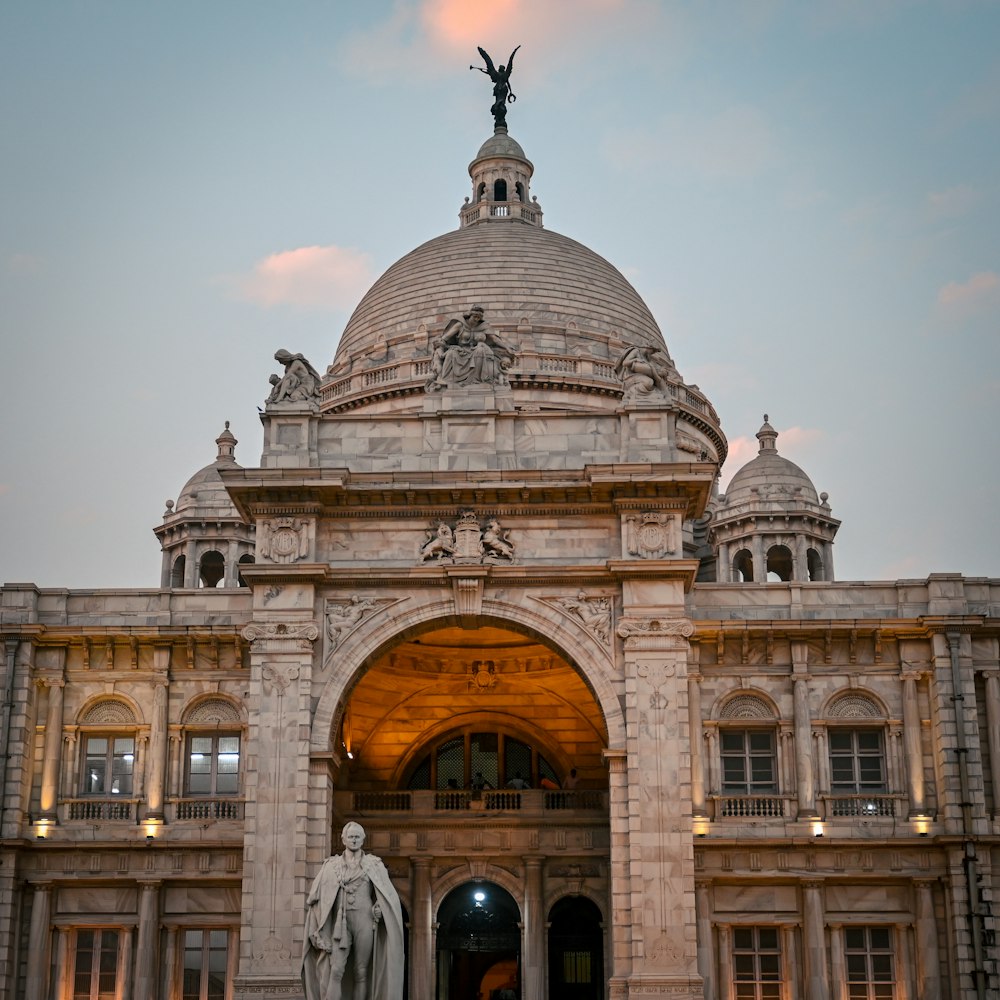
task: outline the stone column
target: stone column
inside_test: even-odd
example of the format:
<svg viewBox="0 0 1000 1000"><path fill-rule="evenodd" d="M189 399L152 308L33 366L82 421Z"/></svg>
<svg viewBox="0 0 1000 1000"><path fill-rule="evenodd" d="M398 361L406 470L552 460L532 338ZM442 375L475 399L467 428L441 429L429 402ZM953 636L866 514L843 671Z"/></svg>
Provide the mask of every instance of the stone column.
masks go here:
<svg viewBox="0 0 1000 1000"><path fill-rule="evenodd" d="M812 729L809 702L809 691L807 667L808 648L806 643L793 641L791 645L793 664L793 688L795 739L796 779L798 802L798 818L807 819L816 813L815 788L815 778L813 762Z"/></svg>
<svg viewBox="0 0 1000 1000"><path fill-rule="evenodd" d="M807 539L802 535L796 535L793 547L793 556L792 581L797 582L808 582L809 578L807 560Z"/></svg>
<svg viewBox="0 0 1000 1000"><path fill-rule="evenodd" d="M909 810L911 816L925 813L924 777L921 726L917 696L917 684L918 674L910 670L903 670L901 674L903 689L903 718Z"/></svg>
<svg viewBox="0 0 1000 1000"><path fill-rule="evenodd" d="M697 880L695 884L696 910L698 945L698 968L703 980L705 1000L717 1000L715 969L716 955L713 945L713 931L711 915L711 895L712 883L707 880Z"/></svg>
<svg viewBox="0 0 1000 1000"><path fill-rule="evenodd" d="M46 676L39 679L39 685L48 688L48 701L46 717L40 800L41 817L52 821L56 820L59 789L61 754L63 743L63 697L64 681L61 676Z"/></svg>
<svg viewBox="0 0 1000 1000"><path fill-rule="evenodd" d="M730 551L728 543L723 542L718 544L717 548L716 567L716 577L718 582L723 583L732 582L732 571L730 561Z"/></svg>
<svg viewBox="0 0 1000 1000"><path fill-rule="evenodd" d="M153 702L147 759L148 777L146 784L147 810L147 818L163 821L164 817L164 808L167 738L167 682L165 678L155 678L153 682Z"/></svg>
<svg viewBox="0 0 1000 1000"><path fill-rule="evenodd" d="M176 924L166 926L166 943L163 963L162 988L162 1000L177 1000L181 992L181 985L177 983L178 973L178 950L180 930ZM230 942L231 949L234 946ZM238 943L236 949L238 955Z"/></svg>
<svg viewBox="0 0 1000 1000"><path fill-rule="evenodd" d="M753 578L754 582L766 582L767 578L766 562L766 558L763 539L759 534L755 534L752 539L751 544L751 549L753 565Z"/></svg>
<svg viewBox="0 0 1000 1000"><path fill-rule="evenodd" d="M611 960L607 975L614 984L623 986L631 969L631 896L629 838L629 807L627 758L625 750L606 750L603 755L609 769L610 855L611 934Z"/></svg>
<svg viewBox="0 0 1000 1000"><path fill-rule="evenodd" d="M827 977L824 920L823 883L819 881L807 881L802 883L803 899L803 935L804 969L806 989L805 1000L830 1000Z"/></svg>
<svg viewBox="0 0 1000 1000"><path fill-rule="evenodd" d="M697 816L705 815L706 804L704 774L703 746L704 742L700 693L701 676L697 671L697 664L689 665L688 687L688 704L691 764L691 805L693 814Z"/></svg>
<svg viewBox="0 0 1000 1000"><path fill-rule="evenodd" d="M934 904L934 881L927 879L915 879L914 884L916 895L916 920L915 927L917 958L917 1000L941 1000L942 990L938 944L939 937Z"/></svg>
<svg viewBox="0 0 1000 1000"><path fill-rule="evenodd" d="M524 929L524 938L522 954L522 995L525 1000L545 1000L546 977L545 972L545 949L546 927L544 911L544 900L542 856L525 856Z"/></svg>
<svg viewBox="0 0 1000 1000"><path fill-rule="evenodd" d="M720 985L719 996L720 1000L734 1000L734 979L732 955L732 929L729 924L718 925L719 981Z"/></svg>
<svg viewBox="0 0 1000 1000"><path fill-rule="evenodd" d="M824 543L823 552L824 552L823 565L824 572L823 577L824 581L830 582L835 580L834 572L833 553L833 543L828 541Z"/></svg>
<svg viewBox="0 0 1000 1000"><path fill-rule="evenodd" d="M119 944L117 968L117 980L119 984L120 996L127 998L140 996L142 994L134 994L132 988L132 961L134 928L130 926L123 929Z"/></svg>
<svg viewBox="0 0 1000 1000"><path fill-rule="evenodd" d="M409 948L409 984L408 997L434 997L434 955L432 945L432 904L430 874L431 856L414 856L410 858L411 868L411 902Z"/></svg>
<svg viewBox="0 0 1000 1000"><path fill-rule="evenodd" d="M320 633L316 623L291 617L302 612L288 611L284 617L279 610L274 621L256 621L243 629L243 638L251 643L249 701L257 710L251 714L246 753L246 799L240 966L234 989L234 1000L259 1000L300 995L300 966L306 893L315 874L306 863L309 847L308 829L295 819L304 812L303 789L309 789L308 813L324 819L326 847L329 847L329 804L319 800L313 790L308 739L302 735L309 731L313 644ZM285 586L288 607L314 607L313 586L296 580Z"/></svg>
<svg viewBox="0 0 1000 1000"><path fill-rule="evenodd" d="M830 941L832 984L832 1000L849 1000L847 978L846 961L845 957L842 924L830 924Z"/></svg>
<svg viewBox="0 0 1000 1000"><path fill-rule="evenodd" d="M985 673L986 716L992 789L994 805L994 815L1000 815L1000 672L993 670Z"/></svg>
<svg viewBox="0 0 1000 1000"><path fill-rule="evenodd" d="M161 589L168 589L170 585L172 558L170 551L165 550L162 552L161 569Z"/></svg>
<svg viewBox="0 0 1000 1000"><path fill-rule="evenodd" d="M159 896L160 882L155 881L139 881L140 896L138 907L138 915L139 921L135 965L134 987L136 997L141 997L145 1000L156 1000L158 992L159 970L158 952L159 938Z"/></svg>
<svg viewBox="0 0 1000 1000"><path fill-rule="evenodd" d="M47 1000L51 942L50 924L51 918L51 882L34 883L27 954L25 1000Z"/></svg>
<svg viewBox="0 0 1000 1000"><path fill-rule="evenodd" d="M189 538L186 543L185 548L185 569L183 585L186 589L195 589L198 585L198 567L196 557L197 544L195 538Z"/></svg>
<svg viewBox="0 0 1000 1000"><path fill-rule="evenodd" d="M682 607L683 595L625 582L625 613L616 630L624 642L625 697L629 788L638 790L628 801L631 906L632 968L628 982L630 995L701 998L704 994L698 967L692 822L687 664L694 627L687 619L648 614L654 598L661 607ZM640 607L630 606L634 597L641 600Z"/></svg>

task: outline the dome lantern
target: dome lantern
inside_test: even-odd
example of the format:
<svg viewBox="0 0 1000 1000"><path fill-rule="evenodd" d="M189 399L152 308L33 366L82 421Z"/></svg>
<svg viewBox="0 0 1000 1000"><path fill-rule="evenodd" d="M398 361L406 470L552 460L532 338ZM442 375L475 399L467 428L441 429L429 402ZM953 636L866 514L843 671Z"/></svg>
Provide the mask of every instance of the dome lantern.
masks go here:
<svg viewBox="0 0 1000 1000"><path fill-rule="evenodd" d="M485 223L518 221L538 227L542 227L542 210L536 199L530 198L530 182L534 169L519 143L510 137L505 126L497 125L493 136L483 144L469 167L473 188L472 199L467 199L460 212L460 226L464 227Z"/></svg>

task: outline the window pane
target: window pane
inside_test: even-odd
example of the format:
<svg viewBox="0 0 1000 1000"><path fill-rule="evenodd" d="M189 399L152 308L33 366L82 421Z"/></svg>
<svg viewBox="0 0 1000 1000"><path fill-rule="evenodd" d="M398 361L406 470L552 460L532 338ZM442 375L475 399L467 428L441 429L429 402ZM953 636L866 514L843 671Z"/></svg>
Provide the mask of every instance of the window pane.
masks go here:
<svg viewBox="0 0 1000 1000"><path fill-rule="evenodd" d="M531 757L531 749L526 744L511 738L507 738L504 745L505 767L504 780L509 783L519 772L522 779L530 785L532 776Z"/></svg>
<svg viewBox="0 0 1000 1000"><path fill-rule="evenodd" d="M491 787L496 788L499 782L499 742L497 733L473 733L470 740L470 771L472 778L476 779L477 772L481 773L482 779Z"/></svg>
<svg viewBox="0 0 1000 1000"><path fill-rule="evenodd" d="M464 786L465 779L464 756L464 738L452 739L440 747L438 751L437 764L437 787L443 789L449 788L449 781L453 782L455 786L460 788Z"/></svg>
<svg viewBox="0 0 1000 1000"><path fill-rule="evenodd" d="M773 750L773 734L769 732L750 732L750 747L751 751L767 753L770 754Z"/></svg>
<svg viewBox="0 0 1000 1000"><path fill-rule="evenodd" d="M721 747L723 752L732 752L742 754L744 751L744 731L723 730L721 734Z"/></svg>

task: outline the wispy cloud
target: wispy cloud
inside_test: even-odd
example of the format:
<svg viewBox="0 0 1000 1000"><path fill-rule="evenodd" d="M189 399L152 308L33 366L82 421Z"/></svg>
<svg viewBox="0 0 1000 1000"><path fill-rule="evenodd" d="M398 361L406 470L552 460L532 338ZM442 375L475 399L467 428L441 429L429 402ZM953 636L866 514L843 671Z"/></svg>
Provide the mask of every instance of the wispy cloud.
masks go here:
<svg viewBox="0 0 1000 1000"><path fill-rule="evenodd" d="M360 250L329 245L303 247L269 255L258 262L248 275L227 277L223 280L237 296L265 307L289 305L312 309L346 310L354 307L375 278L371 255Z"/></svg>
<svg viewBox="0 0 1000 1000"><path fill-rule="evenodd" d="M934 218L956 218L966 214L981 200L981 193L971 186L962 184L936 192L930 192L926 197L926 204L929 214Z"/></svg>
<svg viewBox="0 0 1000 1000"><path fill-rule="evenodd" d="M515 46L522 43L546 58L522 63L523 79L536 80L572 65L576 67L603 46L626 44L645 46L655 39L662 59L667 59L662 39L667 38L675 45L681 40L680 19L655 0L548 0L543 5L527 0L493 0L489 3L466 0L423 0L419 3L396 2L387 17L346 38L340 50L339 61L351 74L379 82L391 82L403 77L426 79L453 73L465 58L478 64L477 47L483 45L496 63L505 62ZM668 19L672 32L664 30ZM598 64L587 75L593 77Z"/></svg>
<svg viewBox="0 0 1000 1000"><path fill-rule="evenodd" d="M1000 305L1000 275L991 271L975 273L966 282L950 282L940 289L937 296L938 307L948 312L966 315L988 310Z"/></svg>
<svg viewBox="0 0 1000 1000"><path fill-rule="evenodd" d="M780 454L800 464L807 465L809 454L826 435L821 429L794 426L778 431L777 448ZM759 443L755 436L744 435L729 439L729 452L721 474L721 482L727 485L721 489L723 493L735 473L759 453Z"/></svg>

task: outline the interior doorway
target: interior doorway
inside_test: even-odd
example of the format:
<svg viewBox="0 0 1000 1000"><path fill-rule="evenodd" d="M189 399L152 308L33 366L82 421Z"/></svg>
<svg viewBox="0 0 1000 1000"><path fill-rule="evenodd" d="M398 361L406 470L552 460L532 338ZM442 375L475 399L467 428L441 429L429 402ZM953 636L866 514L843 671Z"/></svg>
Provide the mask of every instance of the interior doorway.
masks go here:
<svg viewBox="0 0 1000 1000"><path fill-rule="evenodd" d="M520 1000L520 911L514 898L500 886L485 880L466 883L449 893L439 908L437 942L437 1000Z"/></svg>
<svg viewBox="0 0 1000 1000"><path fill-rule="evenodd" d="M603 935L600 911L594 903L583 897L564 897L553 906L549 915L549 1000L600 1000L604 996Z"/></svg>

